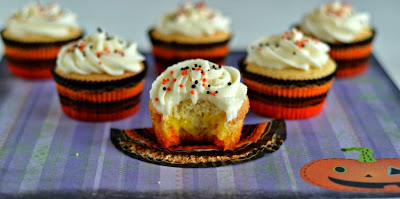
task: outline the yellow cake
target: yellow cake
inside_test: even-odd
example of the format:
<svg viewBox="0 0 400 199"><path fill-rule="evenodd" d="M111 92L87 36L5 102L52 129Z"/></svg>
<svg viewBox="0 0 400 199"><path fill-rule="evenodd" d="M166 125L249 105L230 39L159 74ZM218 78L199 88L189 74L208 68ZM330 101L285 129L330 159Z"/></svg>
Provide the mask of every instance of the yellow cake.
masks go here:
<svg viewBox="0 0 400 199"><path fill-rule="evenodd" d="M155 131L157 139L161 146L166 148L180 144L182 140L191 140L212 142L217 146L226 150L233 149L236 145L240 138L244 118L248 111L249 107L249 102L247 96L247 87L240 82L240 74L238 70L232 67L218 65L206 60L199 59L182 61L170 67L160 75L152 85L150 92L149 110Z"/></svg>

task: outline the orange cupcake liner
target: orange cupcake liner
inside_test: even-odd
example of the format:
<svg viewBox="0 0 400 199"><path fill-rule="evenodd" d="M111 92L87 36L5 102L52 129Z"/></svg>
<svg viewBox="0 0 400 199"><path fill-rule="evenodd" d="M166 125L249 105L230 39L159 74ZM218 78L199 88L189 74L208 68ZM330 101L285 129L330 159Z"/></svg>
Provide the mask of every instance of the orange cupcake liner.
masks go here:
<svg viewBox="0 0 400 199"><path fill-rule="evenodd" d="M154 55L163 59L181 59L183 60L197 58L202 58L207 59L217 57L222 57L226 56L229 51L229 46L226 44L222 45L208 48L202 48L198 49L194 47L185 49L186 48L178 48L162 46L153 45L152 51Z"/></svg>
<svg viewBox="0 0 400 199"><path fill-rule="evenodd" d="M5 55L10 58L18 60L36 60L34 61L49 60L56 59L58 53L62 46L63 45L53 46L55 45L50 46L46 46L34 48L24 48L15 46L11 46L6 44L5 47Z"/></svg>
<svg viewBox="0 0 400 199"><path fill-rule="evenodd" d="M127 99L135 96L139 94L140 94L143 89L144 84L144 80L141 80L140 82L135 85L131 87L123 88L118 88L112 91L102 92L93 92L89 90L74 90L60 84L56 83L56 87L60 95L66 96L70 99L76 101L86 101L96 103L102 103L119 101Z"/></svg>
<svg viewBox="0 0 400 199"><path fill-rule="evenodd" d="M90 111L86 112L81 110L78 110L68 106L61 104L62 109L66 115L74 119L80 120L83 121L110 121L122 119L126 118L134 114L139 110L140 104L138 104L132 107L122 111L111 113L98 113Z"/></svg>
<svg viewBox="0 0 400 199"><path fill-rule="evenodd" d="M357 60L340 62L340 61L337 62L338 66L338 70L336 76L336 77L341 78L352 77L363 73L367 69L369 64L368 59L366 59L361 61Z"/></svg>
<svg viewBox="0 0 400 199"><path fill-rule="evenodd" d="M291 87L284 87L280 85L272 84L263 84L259 82L248 79L244 77L243 76L243 80L246 85L253 90L268 95L283 97L295 98L299 98L310 97L320 95L328 92L332 84L333 80L333 79L323 84L319 85L314 84L309 86L303 87L289 86Z"/></svg>
<svg viewBox="0 0 400 199"><path fill-rule="evenodd" d="M333 60L345 60L358 59L370 56L370 55L372 52L372 43L367 43L369 44L361 45L357 45L345 47L336 48L333 46L331 46L331 51L330 49L329 54Z"/></svg>
<svg viewBox="0 0 400 199"><path fill-rule="evenodd" d="M324 106L326 101L326 99L321 103L317 104L313 106L301 107L297 108L281 106L267 104L259 101L257 100L250 100L250 107L252 111L260 115L272 118L296 119L303 119L311 117L316 115L320 113Z"/></svg>
<svg viewBox="0 0 400 199"><path fill-rule="evenodd" d="M52 77L51 72L51 68L55 66L53 65L55 64L44 61L42 62L37 62L30 67L29 67L25 64L16 63L11 61L8 61L7 63L9 70L13 75L24 78L29 79L47 79ZM35 67L35 65L39 65L37 64L42 65L39 67Z"/></svg>

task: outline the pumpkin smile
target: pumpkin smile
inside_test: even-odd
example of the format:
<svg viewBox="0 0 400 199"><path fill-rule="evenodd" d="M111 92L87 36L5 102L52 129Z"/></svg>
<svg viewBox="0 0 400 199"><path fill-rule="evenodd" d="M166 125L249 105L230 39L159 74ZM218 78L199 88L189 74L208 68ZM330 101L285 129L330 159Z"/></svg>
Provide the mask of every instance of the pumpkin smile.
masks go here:
<svg viewBox="0 0 400 199"><path fill-rule="evenodd" d="M332 177L328 177L330 181L334 182L334 183L342 185L351 187L368 188L384 188L384 186L391 185L395 185L399 187L400 187L400 182L384 182L380 183L374 182L369 183L365 182L349 181L337 179Z"/></svg>

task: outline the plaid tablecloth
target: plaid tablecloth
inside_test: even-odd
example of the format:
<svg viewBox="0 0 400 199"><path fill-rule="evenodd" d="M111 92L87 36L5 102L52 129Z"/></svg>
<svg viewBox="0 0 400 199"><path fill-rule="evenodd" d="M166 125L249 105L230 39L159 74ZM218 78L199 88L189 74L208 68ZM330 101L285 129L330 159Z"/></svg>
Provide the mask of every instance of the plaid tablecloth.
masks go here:
<svg viewBox="0 0 400 199"><path fill-rule="evenodd" d="M151 55L145 54L150 68L147 74L139 112L130 118L114 122L95 123L79 122L65 116L61 110L55 86L52 80L38 81L31 81L15 78L8 72L4 58L0 64L0 197L22 196L31 197L105 197L110 196L133 197L155 197L170 196L174 198L184 196L210 197L215 196L270 196L293 197L316 196L342 196L349 197L393 195L387 194L331 191L312 186L301 179L299 172L302 166L313 160L327 158L358 158L358 153L343 153L340 149L344 147L362 146L374 150L374 158L400 158L400 93L374 57L370 61L370 66L366 74L350 79L337 79L334 83L323 112L317 116L309 119L294 121L286 121L288 134L287 139L279 150L260 159L243 164L203 169L184 169L153 165L130 158L119 151L113 146L109 138L110 128L135 128L150 127L151 123L147 109L150 85L156 76ZM272 120L249 112L245 120L246 124ZM241 52L229 54L226 65L237 66L238 60L246 55Z"/></svg>

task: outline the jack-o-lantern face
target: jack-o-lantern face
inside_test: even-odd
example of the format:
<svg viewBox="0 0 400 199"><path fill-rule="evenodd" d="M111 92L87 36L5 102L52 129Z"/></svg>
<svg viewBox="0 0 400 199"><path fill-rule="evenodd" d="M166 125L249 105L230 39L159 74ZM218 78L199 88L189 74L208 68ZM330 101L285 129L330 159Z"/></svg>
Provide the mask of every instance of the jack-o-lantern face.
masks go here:
<svg viewBox="0 0 400 199"><path fill-rule="evenodd" d="M324 159L312 161L304 166L303 167L300 172L301 176L306 182L319 187L333 190L344 191L359 191L382 192L400 192L400 159L382 159L374 160L371 162L362 162L351 159L339 159L333 158L331 159Z"/></svg>

